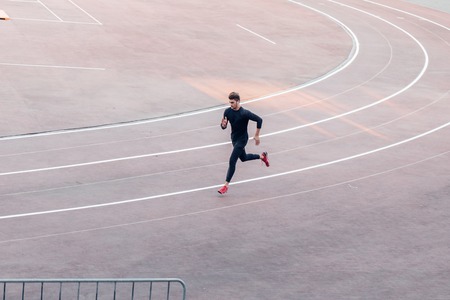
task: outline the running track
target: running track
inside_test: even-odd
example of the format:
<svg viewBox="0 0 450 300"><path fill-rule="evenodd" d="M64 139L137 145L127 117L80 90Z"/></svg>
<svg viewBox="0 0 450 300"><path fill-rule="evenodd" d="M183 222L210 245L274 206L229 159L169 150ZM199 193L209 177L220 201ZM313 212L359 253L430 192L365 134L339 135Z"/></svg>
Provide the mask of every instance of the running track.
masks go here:
<svg viewBox="0 0 450 300"><path fill-rule="evenodd" d="M449 294L450 164L450 101L449 14L399 1L241 1L197 3L162 2L147 4L134 1L121 10L119 1L68 1L65 5L51 1L19 2L0 0L3 10L8 11L13 20L2 22L0 30L9 42L0 51L1 96L0 159L0 278L45 277L179 277L187 283L189 299L447 299ZM229 132L219 129L220 117L227 103L226 96L232 90L240 91L244 106L264 117L261 146L249 142L248 152L269 151L271 168L265 168L257 162L239 163L229 192L221 197L216 191L223 183L230 151Z"/></svg>

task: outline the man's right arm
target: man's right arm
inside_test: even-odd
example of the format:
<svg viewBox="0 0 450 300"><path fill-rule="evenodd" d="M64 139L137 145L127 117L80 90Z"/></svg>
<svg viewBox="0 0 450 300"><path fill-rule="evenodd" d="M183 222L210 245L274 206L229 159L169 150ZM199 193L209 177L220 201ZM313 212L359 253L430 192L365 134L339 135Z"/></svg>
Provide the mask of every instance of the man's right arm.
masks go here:
<svg viewBox="0 0 450 300"><path fill-rule="evenodd" d="M227 128L228 120L226 116L226 114L224 114L224 115L221 122L221 127L223 130Z"/></svg>
<svg viewBox="0 0 450 300"><path fill-rule="evenodd" d="M227 126L228 122L226 117L225 116L222 120L221 125L221 127L223 130L227 128Z"/></svg>

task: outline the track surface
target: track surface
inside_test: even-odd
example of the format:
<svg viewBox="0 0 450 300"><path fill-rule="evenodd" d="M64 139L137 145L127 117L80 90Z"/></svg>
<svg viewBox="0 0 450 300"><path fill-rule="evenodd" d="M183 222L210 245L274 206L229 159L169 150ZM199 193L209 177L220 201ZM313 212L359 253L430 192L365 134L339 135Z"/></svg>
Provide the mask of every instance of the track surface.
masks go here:
<svg viewBox="0 0 450 300"><path fill-rule="evenodd" d="M189 299L447 299L450 294L450 201L450 105L449 14L402 1L218 1L151 1L129 1L125 8L120 1L52 1L20 2L0 0L0 7L13 19L0 24L3 46L0 52L0 137L0 278L44 277L179 277L187 283ZM239 163L228 194L220 196L216 191L224 181L230 151L229 132L218 128L229 91L240 91L243 106L264 117L261 146L257 147L250 140L247 152L269 151L271 167L267 169L257 162Z"/></svg>

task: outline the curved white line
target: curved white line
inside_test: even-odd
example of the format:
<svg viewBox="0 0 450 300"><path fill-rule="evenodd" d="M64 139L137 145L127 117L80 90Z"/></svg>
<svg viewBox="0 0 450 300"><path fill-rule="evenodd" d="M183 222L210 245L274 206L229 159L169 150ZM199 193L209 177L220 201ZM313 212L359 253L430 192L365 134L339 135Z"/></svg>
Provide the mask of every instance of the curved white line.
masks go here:
<svg viewBox="0 0 450 300"><path fill-rule="evenodd" d="M62 165L60 166L43 168L26 170L17 171L0 173L0 176L16 175L17 174L33 173L37 172L55 170L70 168L78 167L108 163L135 159L151 157L179 153L209 148L230 144L232 142L221 142L223 143L210 144L210 145L194 147L175 150L163 152L146 154L126 157L105 160L95 161L83 163L67 165Z"/></svg>
<svg viewBox="0 0 450 300"><path fill-rule="evenodd" d="M405 30L394 24L378 16L351 6L346 5L332 0L329 1L358 11L362 13L366 14L383 21L389 24L398 29L407 35L417 43L421 49L424 54L425 60L424 66L418 76L409 84L402 89L391 95L380 100L370 104L351 111L317 121L311 123L305 124L287 129L278 131L263 135L261 136L269 136L287 132L322 123L338 118L339 118L361 111L379 104L388 100L404 92L413 86L423 75L428 67L429 62L429 58L426 50L424 47L415 37ZM288 1L295 2L290 0Z"/></svg>
<svg viewBox="0 0 450 300"><path fill-rule="evenodd" d="M409 15L428 22L433 24L439 27L441 27L447 30L450 30L450 28L438 23L431 20L417 15L406 11L402 10L389 6L375 2L367 0L363 0L363 1L376 5L390 9L396 11Z"/></svg>
<svg viewBox="0 0 450 300"><path fill-rule="evenodd" d="M149 177L152 176L182 171L189 171L202 168L222 165L228 162L220 162L217 163L186 168L179 169L147 174L115 179L111 180L107 180L82 184L59 187L38 190L26 191L0 195L0 197L8 196L12 196L52 191L68 189L83 186L89 186L106 183L123 181L132 179ZM430 103L415 110L409 113L396 118L366 129L360 130L341 136L333 138L333 139L302 146L289 149L270 153L272 155L286 153L303 149L314 146L323 144L334 141L340 140L345 138L351 136L385 126L399 120L417 113L437 103L441 100L448 95L449 91L448 91Z"/></svg>
<svg viewBox="0 0 450 300"><path fill-rule="evenodd" d="M24 191L16 192L5 194L1 194L0 197L11 196L16 196L21 195L38 193L55 191L59 191L73 188L77 188L91 186L102 184L107 184L121 182L134 179L145 178L172 173L191 171L204 168L215 167L227 164L227 162L219 162L206 165L199 165L197 166L178 169L168 170L158 172L132 176L106 180L90 182L72 185L68 185L59 187L48 188L39 190ZM271 155L275 155L272 152Z"/></svg>
<svg viewBox="0 0 450 300"><path fill-rule="evenodd" d="M362 153L339 159L324 163L302 168L284 172L235 182L229 185L234 185L284 176L306 171L331 165L358 158L382 151L407 143L413 141L440 130L450 125L450 122L447 123L426 132L404 140L382 147ZM0 220L41 215L73 211L88 209L111 206L137 202L186 194L221 187L221 183L220 185L216 185L192 189L145 197L112 202L93 205L89 205L69 208L35 212L0 216Z"/></svg>
<svg viewBox="0 0 450 300"><path fill-rule="evenodd" d="M415 79L403 88L387 97L380 99L380 100L353 110L337 115L310 123L297 126L274 132L261 135L261 137L265 137L274 135L281 134L326 122L346 116L372 107L384 102L406 91L419 81L428 67L429 61L428 53L424 47L415 37L405 30L394 24L380 17L353 7L352 7L329 0L330 1L350 8L371 16L389 24L394 27L403 32L419 45L424 55L425 59L424 66ZM158 155L164 155L204 149L219 146L230 144L231 142L220 143L207 145L188 148L169 151L157 153L153 153L119 158L82 163L35 169L24 170L0 173L0 176L39 172L78 167L114 162L135 159L155 156ZM294 3L298 3L294 1L288 0Z"/></svg>
<svg viewBox="0 0 450 300"><path fill-rule="evenodd" d="M8 63L0 63L0 65L7 66L29 67L51 68L66 69L88 70L98 70L102 71L106 70L105 68L87 67L66 66L56 65L48 65L32 64L28 64Z"/></svg>
<svg viewBox="0 0 450 300"><path fill-rule="evenodd" d="M153 118L148 120L134 121L123 123L97 126L93 127L83 128L52 131L39 133L0 137L0 141L4 140L8 140L29 138L63 134L110 129L131 126L153 123L198 115L224 109L225 105L220 105L220 106L209 108L162 117ZM350 36L353 42L352 49L345 61L336 68L325 74L305 83L292 88L273 93L257 98L243 102L243 104L257 102L297 91L318 83L327 79L346 69L356 58L358 56L360 47L358 39L351 29L342 22L330 15L308 6L298 3L296 3L323 15L332 20L342 27L346 33Z"/></svg>
<svg viewBox="0 0 450 300"><path fill-rule="evenodd" d="M56 20L38 19L20 18L14 18L14 20L28 21L41 22L61 23L70 24L90 25L103 25L100 23L80 22L78 21L62 21Z"/></svg>
<svg viewBox="0 0 450 300"><path fill-rule="evenodd" d="M116 140L107 142L103 142L87 144L69 147L56 148L24 152L16 152L12 154L0 154L0 157L10 157L17 156L34 154L39 153L51 152L75 149L92 147L95 146L111 145L120 143L129 142L139 141L183 134L191 132L195 132L201 130L205 130L218 127L216 125L213 125L204 127L168 133L155 135L146 137L129 139L123 140ZM368 83L375 78L384 72L390 65L392 61L392 55L393 51L392 46L390 42L384 34L379 31L375 27L375 29L385 40L389 47L390 54L389 59L385 66L379 71L370 78L365 81L338 93L307 104L300 105L292 108L271 113L261 116L264 117L277 115L293 111L312 105L316 104L346 93L364 85Z"/></svg>
<svg viewBox="0 0 450 300"><path fill-rule="evenodd" d="M286 198L299 195L322 190L367 179L389 173L425 162L429 160L434 159L447 154L450 153L450 150L421 160L394 168L380 172L349 180L312 189L266 198L224 206L208 209L182 214L168 216L134 222L129 223L125 223L107 226L91 228L87 229L43 235L23 238L6 240L0 241L0 244L14 242L18 242L66 235L83 233L88 232L111 229L148 223L173 219L197 215L212 212L235 208L236 207L246 206L278 199Z"/></svg>
<svg viewBox="0 0 450 300"><path fill-rule="evenodd" d="M270 155L285 153L298 150L307 148L313 146L324 144L329 142L333 142L339 140L364 132L368 132L395 122L404 118L410 116L419 112L427 108L432 106L440 101L449 94L449 90L439 97L426 105L419 108L406 114L400 116L396 118L390 120L371 127L360 130L341 136L315 143L289 149L280 151Z"/></svg>

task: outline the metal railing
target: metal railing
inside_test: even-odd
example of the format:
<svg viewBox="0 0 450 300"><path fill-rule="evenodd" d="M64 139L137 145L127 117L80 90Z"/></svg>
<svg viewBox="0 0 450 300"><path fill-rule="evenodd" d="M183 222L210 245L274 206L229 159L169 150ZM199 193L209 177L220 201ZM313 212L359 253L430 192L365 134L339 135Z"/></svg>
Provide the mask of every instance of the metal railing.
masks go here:
<svg viewBox="0 0 450 300"><path fill-rule="evenodd" d="M181 279L173 278L143 278L139 279L129 278L127 279L0 279L1 295L2 300L34 299L85 300L91 299L100 300L118 300L127 299L136 300L140 299L157 300L161 299L172 300L186 300L186 285Z"/></svg>

